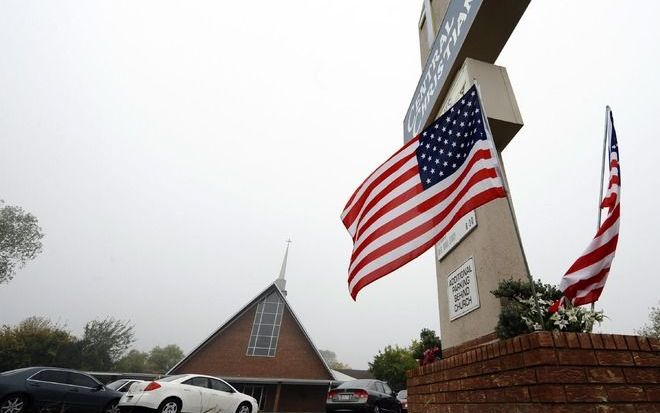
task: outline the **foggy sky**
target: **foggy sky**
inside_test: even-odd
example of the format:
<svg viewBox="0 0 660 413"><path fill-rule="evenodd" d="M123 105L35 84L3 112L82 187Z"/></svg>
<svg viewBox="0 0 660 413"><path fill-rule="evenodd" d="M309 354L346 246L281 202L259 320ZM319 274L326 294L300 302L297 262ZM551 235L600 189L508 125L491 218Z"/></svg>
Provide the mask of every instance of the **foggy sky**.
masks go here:
<svg viewBox="0 0 660 413"><path fill-rule="evenodd" d="M288 236L292 238L287 273L288 300L318 348L336 351L339 360L361 369L387 344L408 345L424 326L440 331L433 252L363 289L355 303L348 294L346 281L351 242L338 217L355 186L402 144L402 121L421 72L417 29L422 1L288 1L276 2L68 1L48 2L4 0L0 6L0 199L36 214L45 233L43 253L0 289L0 324L14 324L31 315L42 315L64 324L77 334L90 319L109 316L134 322L139 350L174 343L189 351L277 277ZM524 245L533 275L555 285L594 235L605 104L611 105L619 138L622 175L621 238L610 276L598 306L608 318L598 331L629 333L645 324L650 306L658 304L660 285L653 261L660 248L655 174L660 60L657 2L569 1L533 1L496 63L507 67L525 125L502 154Z"/></svg>

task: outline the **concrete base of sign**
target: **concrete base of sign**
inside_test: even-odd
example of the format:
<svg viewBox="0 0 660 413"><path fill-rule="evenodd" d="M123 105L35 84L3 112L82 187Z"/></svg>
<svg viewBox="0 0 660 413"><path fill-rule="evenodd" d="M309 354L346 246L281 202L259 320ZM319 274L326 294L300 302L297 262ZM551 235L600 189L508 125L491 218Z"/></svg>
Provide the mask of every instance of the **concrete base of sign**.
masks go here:
<svg viewBox="0 0 660 413"><path fill-rule="evenodd" d="M498 199L487 204L476 210L478 227L440 261L436 261L436 267L441 335L443 347L452 347L488 334L493 332L497 323L501 307L500 300L490 293L502 279L527 279L528 276L521 247L519 243L510 209L506 199ZM451 321L450 316L448 296L448 276L467 261L470 257L474 257L474 264L478 287L479 305L478 309Z"/></svg>

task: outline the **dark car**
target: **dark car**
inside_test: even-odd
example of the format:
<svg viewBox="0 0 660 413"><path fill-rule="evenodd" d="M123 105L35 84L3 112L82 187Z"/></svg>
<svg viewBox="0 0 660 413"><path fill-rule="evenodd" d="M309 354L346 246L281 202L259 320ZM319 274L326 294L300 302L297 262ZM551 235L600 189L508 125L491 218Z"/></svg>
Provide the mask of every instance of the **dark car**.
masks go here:
<svg viewBox="0 0 660 413"><path fill-rule="evenodd" d="M378 380L360 379L345 382L328 392L326 406L326 413L343 412L382 413L401 413L401 403L397 400L396 396L387 383Z"/></svg>
<svg viewBox="0 0 660 413"><path fill-rule="evenodd" d="M46 367L30 367L0 373L0 412L5 413L49 412L56 413L63 411L70 413L119 413L117 403L123 394L107 388L94 378L84 373L66 369Z"/></svg>

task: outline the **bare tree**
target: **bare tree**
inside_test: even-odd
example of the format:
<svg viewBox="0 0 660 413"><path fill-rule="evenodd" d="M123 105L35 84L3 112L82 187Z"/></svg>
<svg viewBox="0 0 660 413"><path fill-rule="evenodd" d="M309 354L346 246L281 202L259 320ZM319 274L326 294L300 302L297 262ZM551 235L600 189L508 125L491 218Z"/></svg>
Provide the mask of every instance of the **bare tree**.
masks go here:
<svg viewBox="0 0 660 413"><path fill-rule="evenodd" d="M643 336L660 338L660 307L651 307L651 310L649 314L649 323L644 326L640 329L636 331L637 334Z"/></svg>

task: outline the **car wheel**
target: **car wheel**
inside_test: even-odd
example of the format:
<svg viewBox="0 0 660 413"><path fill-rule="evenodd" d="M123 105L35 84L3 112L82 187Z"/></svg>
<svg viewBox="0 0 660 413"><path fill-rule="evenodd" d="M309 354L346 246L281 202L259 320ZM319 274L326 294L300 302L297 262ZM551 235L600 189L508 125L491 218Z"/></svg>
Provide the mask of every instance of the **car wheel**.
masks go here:
<svg viewBox="0 0 660 413"><path fill-rule="evenodd" d="M112 401L107 405L103 411L105 413L120 413L120 410L118 406L118 400L113 400L115 401Z"/></svg>
<svg viewBox="0 0 660 413"><path fill-rule="evenodd" d="M244 402L239 405L236 411L236 413L251 413L251 406L247 403Z"/></svg>
<svg viewBox="0 0 660 413"><path fill-rule="evenodd" d="M27 400L25 396L20 395L11 395L5 398L0 401L0 413L23 413L27 411Z"/></svg>
<svg viewBox="0 0 660 413"><path fill-rule="evenodd" d="M175 399L171 398L163 401L158 408L157 412L160 413L179 413L181 410L181 406L179 401Z"/></svg>

